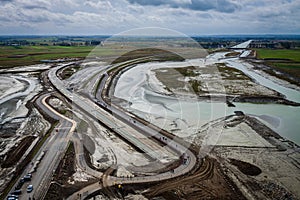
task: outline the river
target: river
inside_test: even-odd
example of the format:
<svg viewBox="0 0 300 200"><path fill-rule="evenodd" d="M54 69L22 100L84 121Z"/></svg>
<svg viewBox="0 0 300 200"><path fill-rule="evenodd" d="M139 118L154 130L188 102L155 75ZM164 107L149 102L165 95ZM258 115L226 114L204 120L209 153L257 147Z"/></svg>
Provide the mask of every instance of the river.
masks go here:
<svg viewBox="0 0 300 200"><path fill-rule="evenodd" d="M149 87L149 71L156 69L180 65L180 63L169 63L165 64L157 63L150 63L146 64L141 64L123 73L119 79L115 88L114 95L119 98L124 99L131 103L125 107L130 111L146 119L160 127L170 130L170 122L176 121L177 125L181 123L180 127L185 129L186 134L193 134L203 125L211 121L234 113L234 111L242 111L247 114L258 118L269 127L284 137L298 144L300 144L300 115L300 107L296 107L277 104L264 104L242 103L235 103L236 107L229 107L224 103L199 101L190 99L184 100L161 94L154 91ZM286 96L288 100L300 102L300 92L283 86L249 69L246 62L237 58L224 59L225 52L209 55L203 62L210 63L223 62L242 71L258 83L272 89L277 91ZM182 63L181 65L186 66L186 63Z"/></svg>

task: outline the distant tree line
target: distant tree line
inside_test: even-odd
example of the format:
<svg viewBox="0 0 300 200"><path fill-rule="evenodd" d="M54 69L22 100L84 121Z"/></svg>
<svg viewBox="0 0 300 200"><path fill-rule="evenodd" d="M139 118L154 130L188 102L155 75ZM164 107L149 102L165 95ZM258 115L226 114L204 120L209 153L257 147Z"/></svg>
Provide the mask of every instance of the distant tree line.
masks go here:
<svg viewBox="0 0 300 200"><path fill-rule="evenodd" d="M206 49L227 48L251 39L254 39L249 48L260 48L283 49L295 49L300 48L300 36L265 36L265 38L262 36L223 36L205 36L201 37L191 37L196 41L204 48ZM65 46L93 46L100 45L109 36L0 36L0 46ZM183 47L187 47L195 44L189 43L181 43L180 46ZM172 38L160 38L161 41L168 40L172 40ZM133 42L136 38L132 38ZM158 37L153 39L159 39Z"/></svg>
<svg viewBox="0 0 300 200"><path fill-rule="evenodd" d="M3 46L52 46L50 45L57 46L93 46L100 45L102 41L94 40L81 42L71 41L51 41L33 42L25 40L10 40L8 41L0 41L0 45Z"/></svg>

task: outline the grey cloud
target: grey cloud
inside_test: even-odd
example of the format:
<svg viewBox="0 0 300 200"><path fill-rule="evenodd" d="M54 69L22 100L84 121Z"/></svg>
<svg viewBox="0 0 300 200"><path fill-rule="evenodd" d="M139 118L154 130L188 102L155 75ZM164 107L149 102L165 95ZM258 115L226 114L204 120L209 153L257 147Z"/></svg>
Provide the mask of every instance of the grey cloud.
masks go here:
<svg viewBox="0 0 300 200"><path fill-rule="evenodd" d="M222 12L231 13L238 9L238 5L230 1L226 0L214 0L216 1L210 0L192 0L192 4L190 4L189 8L195 10L216 10L220 12Z"/></svg>
<svg viewBox="0 0 300 200"><path fill-rule="evenodd" d="M135 3L141 5L149 5L153 6L166 5L170 5L170 0L169 2L162 0L150 0L152 1L146 0L128 0L129 3L133 4Z"/></svg>
<svg viewBox="0 0 300 200"><path fill-rule="evenodd" d="M27 0L14 0L16 1L16 5L20 5L20 7L27 8L33 8L31 9L36 8L48 8L52 6L51 2L44 0L37 0L33 1Z"/></svg>
<svg viewBox="0 0 300 200"><path fill-rule="evenodd" d="M156 0L152 1L146 0L127 0L128 2L132 4L136 4L148 6L150 5L153 6L157 6L164 5L169 6L175 8L182 8L194 10L201 11L215 10L221 12L231 13L237 10L239 7L237 4L229 0L196 0L184 1L168 0L170 1Z"/></svg>
<svg viewBox="0 0 300 200"><path fill-rule="evenodd" d="M6 4L13 3L15 1L13 0L0 0L0 5L5 5Z"/></svg>
<svg viewBox="0 0 300 200"><path fill-rule="evenodd" d="M270 0L162 0L73 0L0 0L0 33L27 33L43 33L102 34L116 33L131 28L147 26L153 26L164 27L178 30L188 34L245 33L274 33L278 32L299 33L300 28L299 21L300 0L277 0L279 1Z"/></svg>
<svg viewBox="0 0 300 200"><path fill-rule="evenodd" d="M43 9L47 10L47 7L46 6L32 5L26 5L22 8L27 9Z"/></svg>

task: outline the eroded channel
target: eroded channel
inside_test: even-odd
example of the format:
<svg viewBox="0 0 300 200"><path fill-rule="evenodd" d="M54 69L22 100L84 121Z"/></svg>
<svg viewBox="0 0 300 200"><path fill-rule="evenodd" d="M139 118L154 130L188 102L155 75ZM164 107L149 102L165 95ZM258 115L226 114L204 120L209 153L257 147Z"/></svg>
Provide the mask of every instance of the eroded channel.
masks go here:
<svg viewBox="0 0 300 200"><path fill-rule="evenodd" d="M247 114L257 117L264 123L283 137L300 144L300 137L298 133L300 126L298 122L300 119L299 113L300 109L299 107L270 103L266 104L256 103L234 103L236 107L228 107L225 102L201 101L194 98L177 98L169 94L168 91L162 83L158 81L153 71L159 69L186 67L191 63L206 64L224 63L241 71L251 78L257 83L270 89L278 92L285 96L288 100L300 102L300 96L299 91L291 89L276 83L270 78L270 80L253 71L251 71L246 66L250 64L237 58L224 59L224 55L229 52L211 54L206 59L199 59L188 62L176 62L154 63L141 64L124 72L119 78L115 87L114 96L124 100L128 103L121 103L120 105L135 114L162 128L172 132L182 137L188 137L196 134L202 126L211 121L234 113L234 111L242 111Z"/></svg>

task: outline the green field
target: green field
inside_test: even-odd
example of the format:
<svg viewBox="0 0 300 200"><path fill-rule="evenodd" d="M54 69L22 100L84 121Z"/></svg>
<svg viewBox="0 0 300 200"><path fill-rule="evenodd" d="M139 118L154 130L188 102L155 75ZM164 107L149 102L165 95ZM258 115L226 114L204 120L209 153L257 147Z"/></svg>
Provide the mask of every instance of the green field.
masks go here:
<svg viewBox="0 0 300 200"><path fill-rule="evenodd" d="M300 78L300 63L271 63L270 65L277 69L282 71L287 72L287 73Z"/></svg>
<svg viewBox="0 0 300 200"><path fill-rule="evenodd" d="M257 54L259 59L265 59L265 64L277 70L288 74L294 77L300 78L300 50L294 50L285 49L281 50L263 49L256 49ZM272 75L279 76L279 78L287 80L294 83L298 85L300 83L298 83L283 75L278 74L271 71L268 72L272 74Z"/></svg>
<svg viewBox="0 0 300 200"><path fill-rule="evenodd" d="M15 46L17 47L9 46L0 46L0 67L10 67L27 65L36 64L40 63L40 60L54 59L63 58L84 58L96 47L92 46L73 46L69 47L59 46Z"/></svg>
<svg viewBox="0 0 300 200"><path fill-rule="evenodd" d="M256 49L258 56L258 58L263 59L288 59L295 62L300 62L300 50L293 50L285 49L281 50L265 49Z"/></svg>

